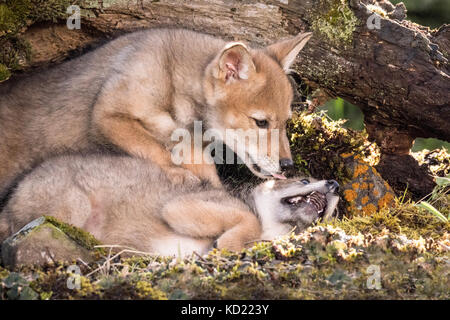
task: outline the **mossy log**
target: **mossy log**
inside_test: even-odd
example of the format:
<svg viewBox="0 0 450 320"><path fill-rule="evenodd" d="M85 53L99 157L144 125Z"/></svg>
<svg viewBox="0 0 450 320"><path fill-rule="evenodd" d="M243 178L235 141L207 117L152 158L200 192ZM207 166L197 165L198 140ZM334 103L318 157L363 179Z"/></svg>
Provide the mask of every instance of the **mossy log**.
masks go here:
<svg viewBox="0 0 450 320"><path fill-rule="evenodd" d="M359 0L278 0L193 0L189 1L167 0L71 0L6 0L0 6L0 33L3 55L0 51L0 69L6 78L11 70L5 70L4 65L11 69L26 69L45 66L77 54L101 40L114 37L125 32L151 27L177 26L204 32L230 39L239 39L262 45L304 30L313 30L315 35L298 57L295 69L312 89L319 88L331 97L339 96L359 106L364 113L366 126L370 139L377 142L381 149L382 157L380 171L388 181L397 170L391 168L401 167L416 137L431 137L450 141L450 38L450 25L445 25L435 31L404 20L407 11L402 3L394 7L389 1ZM75 4L81 8L81 29L69 30L66 25L67 7ZM416 162L411 158L413 164L407 175L422 175L421 179L412 179L432 186L432 180L415 168Z"/></svg>

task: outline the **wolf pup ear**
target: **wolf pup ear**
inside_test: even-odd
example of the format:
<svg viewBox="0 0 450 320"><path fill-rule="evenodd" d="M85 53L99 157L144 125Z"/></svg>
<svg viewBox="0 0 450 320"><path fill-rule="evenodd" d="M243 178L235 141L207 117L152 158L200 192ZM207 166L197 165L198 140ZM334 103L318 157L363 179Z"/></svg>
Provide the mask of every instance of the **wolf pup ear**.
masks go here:
<svg viewBox="0 0 450 320"><path fill-rule="evenodd" d="M294 37L290 39L284 40L268 46L266 49L268 54L274 58L278 61L285 72L288 73L290 67L295 60L296 56L302 49L311 37L313 33L309 32L301 33Z"/></svg>
<svg viewBox="0 0 450 320"><path fill-rule="evenodd" d="M255 67L250 53L244 43L236 42L232 42L227 44L223 50L219 55L219 59L216 77L222 79L226 82L231 82L237 80L244 79L248 79L251 73L255 71Z"/></svg>

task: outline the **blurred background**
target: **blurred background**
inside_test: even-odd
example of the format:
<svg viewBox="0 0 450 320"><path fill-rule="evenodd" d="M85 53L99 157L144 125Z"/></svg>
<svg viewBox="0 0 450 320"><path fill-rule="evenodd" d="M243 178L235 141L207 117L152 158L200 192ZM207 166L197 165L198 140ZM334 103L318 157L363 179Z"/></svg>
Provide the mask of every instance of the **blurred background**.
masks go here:
<svg viewBox="0 0 450 320"><path fill-rule="evenodd" d="M404 2L408 11L408 15L407 19L425 26L429 26L431 28L437 28L445 23L450 23L450 0L390 0L394 4L400 2ZM358 130L364 130L363 115L359 108L341 99L337 99L329 102L320 109L327 110L330 117L335 120L340 119L347 119L345 126L351 128ZM445 147L446 149L450 150L450 143L434 139L422 139L420 138L415 141L413 151L418 151L423 149L427 149L431 150L437 148Z"/></svg>

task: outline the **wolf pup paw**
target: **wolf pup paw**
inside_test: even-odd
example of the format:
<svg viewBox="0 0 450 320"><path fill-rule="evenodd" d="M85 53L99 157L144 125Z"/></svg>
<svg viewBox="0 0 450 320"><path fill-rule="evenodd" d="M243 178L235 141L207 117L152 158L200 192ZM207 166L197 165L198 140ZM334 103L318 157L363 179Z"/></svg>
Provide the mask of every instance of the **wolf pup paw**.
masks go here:
<svg viewBox="0 0 450 320"><path fill-rule="evenodd" d="M177 184L197 184L201 182L200 178L199 178L190 171L186 169L179 167L167 167L163 169L165 172L168 178L172 183Z"/></svg>

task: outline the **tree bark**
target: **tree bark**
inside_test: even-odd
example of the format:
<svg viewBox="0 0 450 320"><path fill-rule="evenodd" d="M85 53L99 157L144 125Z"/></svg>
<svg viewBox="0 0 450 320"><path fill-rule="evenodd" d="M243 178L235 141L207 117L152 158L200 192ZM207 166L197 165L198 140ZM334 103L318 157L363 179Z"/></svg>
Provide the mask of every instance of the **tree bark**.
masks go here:
<svg viewBox="0 0 450 320"><path fill-rule="evenodd" d="M38 23L30 26L20 36L31 44L33 58L25 63L25 67L37 67L60 61L103 39L113 37L125 32L151 27L178 26L200 31L229 39L245 40L258 45L264 45L304 30L314 30L314 36L299 55L295 69L312 88L320 88L331 97L340 97L360 107L364 115L369 138L377 143L389 160L382 163L388 165L406 157L416 137L431 137L450 141L450 24L433 31L405 20L406 13L403 4L394 7L389 1L325 0L192 0L188 1L170 0L123 0L83 1L75 1L82 9L81 30L68 30L63 20L58 23ZM367 6L368 2L376 5Z"/></svg>

